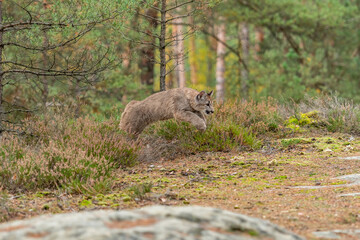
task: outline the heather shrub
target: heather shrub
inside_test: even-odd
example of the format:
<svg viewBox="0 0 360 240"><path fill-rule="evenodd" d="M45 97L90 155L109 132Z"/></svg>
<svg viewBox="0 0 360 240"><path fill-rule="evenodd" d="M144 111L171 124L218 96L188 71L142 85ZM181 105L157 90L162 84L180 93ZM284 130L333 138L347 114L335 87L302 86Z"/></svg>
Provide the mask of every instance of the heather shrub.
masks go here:
<svg viewBox="0 0 360 240"><path fill-rule="evenodd" d="M238 125L230 123L221 123L223 124L215 123L210 121L205 132L198 131L190 124L183 122L179 123L174 120L169 120L164 122L158 123L155 129L156 134L163 137L168 140L177 140L182 148L184 152L197 152L220 151L228 151L233 150L241 146L246 146L255 149L260 147L260 141L257 140L253 134L242 127Z"/></svg>
<svg viewBox="0 0 360 240"><path fill-rule="evenodd" d="M97 122L87 117L74 119L69 119L61 115L49 115L26 120L25 125L27 132L24 137L8 135L3 137L0 149L0 185L8 189L14 190L18 188L28 190L46 188L63 188L74 192L93 191L99 192L108 190L114 169L124 166L131 166L135 163L139 147L137 142L128 142L125 135L117 129L118 122L112 120Z"/></svg>
<svg viewBox="0 0 360 240"><path fill-rule="evenodd" d="M106 121L100 122L95 121L88 117L73 119L67 119L61 115L57 115L50 119L37 120L33 121L27 121L26 125L30 132L32 140L29 142L40 141L46 143L48 143L50 139L57 142L58 145L63 146L64 149L69 149L71 148L85 151L89 156L96 157L104 157L110 164L118 167L123 166L131 166L135 164L136 152L138 148L137 143L127 141L126 136L118 127L119 123L118 121L111 119Z"/></svg>
<svg viewBox="0 0 360 240"><path fill-rule="evenodd" d="M242 101L244 102L237 101L227 102L221 105L215 106L215 113L208 118L207 129L205 132L199 132L194 127L187 123L182 122L180 123L173 120L157 123L153 129L156 134L168 140L177 140L185 151L196 152L219 151L228 151L237 149L240 147L246 147L252 149L258 149L261 145L261 141L256 137L271 132L278 131L281 127L282 120L277 113L277 109L275 103L271 99L260 103Z"/></svg>
<svg viewBox="0 0 360 240"><path fill-rule="evenodd" d="M251 101L229 101L223 104L215 106L216 111L213 117L219 122L231 122L241 126L247 129L256 136L272 132L277 132L282 126L283 121L278 111L278 106L274 100L270 98L259 102Z"/></svg>
<svg viewBox="0 0 360 240"><path fill-rule="evenodd" d="M341 132L355 134L360 134L360 108L358 104L354 104L352 100L341 98L335 95L322 95L324 96L310 97L306 97L303 101L298 104L289 104L280 108L281 114L285 117L290 118L296 118L300 121L304 113L316 113L316 117L312 116L313 120L316 121L316 124L309 124L319 127L325 127L327 131L336 132Z"/></svg>

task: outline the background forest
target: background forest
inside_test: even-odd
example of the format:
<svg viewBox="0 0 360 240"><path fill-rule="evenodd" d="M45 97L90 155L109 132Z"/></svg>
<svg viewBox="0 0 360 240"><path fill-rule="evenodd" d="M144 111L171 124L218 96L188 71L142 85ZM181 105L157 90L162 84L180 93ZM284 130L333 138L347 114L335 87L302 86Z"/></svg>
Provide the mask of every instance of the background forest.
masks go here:
<svg viewBox="0 0 360 240"><path fill-rule="evenodd" d="M42 110L54 105L74 105L78 114L96 114L100 116L118 115L131 99L142 99L152 93L160 90L160 81L164 82L162 88L185 86L197 89L215 89L217 100L232 99L250 99L259 100L263 97L271 97L283 101L293 100L298 103L306 94L313 96L317 94L337 92L341 96L352 99L356 102L360 101L358 92L360 71L360 0L265 0L187 1L163 0L159 1L67 0L63 1L39 0L8 0L0 2L0 20L0 104L5 114Z"/></svg>

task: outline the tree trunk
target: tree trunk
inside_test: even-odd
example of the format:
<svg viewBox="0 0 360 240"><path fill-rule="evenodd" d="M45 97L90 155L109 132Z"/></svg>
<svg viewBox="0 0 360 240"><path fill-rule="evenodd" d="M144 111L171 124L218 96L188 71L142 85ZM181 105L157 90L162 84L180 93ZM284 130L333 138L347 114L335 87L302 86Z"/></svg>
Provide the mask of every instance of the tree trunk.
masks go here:
<svg viewBox="0 0 360 240"><path fill-rule="evenodd" d="M42 94L43 94L42 99L44 110L46 110L46 104L48 100L49 90L49 85L48 80L46 76L42 76L43 91ZM48 65L48 56L45 50L42 51L43 64L43 68L46 69ZM48 40L46 34L46 32L42 33L44 34L43 45L45 49L48 45Z"/></svg>
<svg viewBox="0 0 360 240"><path fill-rule="evenodd" d="M216 98L219 103L221 103L224 101L225 91L225 61L224 57L225 57L226 46L219 41L225 42L226 41L225 36L225 23L223 22L223 18L218 19L221 21L218 26L217 32L217 36L220 41L219 40L217 43L217 49L216 70Z"/></svg>
<svg viewBox="0 0 360 240"><path fill-rule="evenodd" d="M182 22L183 24L182 18L179 18L175 20L176 32L175 30L176 43L175 48L176 46L176 64L176 68L175 68L177 79L179 89L185 87L186 83L185 71L184 56L184 50L183 33L183 29Z"/></svg>
<svg viewBox="0 0 360 240"><path fill-rule="evenodd" d="M262 28L260 27L256 27L255 30L255 37L254 54L254 58L256 61L260 61L261 59L260 53L261 51L261 43L263 42L264 38L264 33Z"/></svg>
<svg viewBox="0 0 360 240"><path fill-rule="evenodd" d="M131 42L129 42L123 51L122 56L121 54L122 61L122 65L124 69L124 73L127 75L130 74L131 68L131 52L132 46ZM142 70L141 73L140 77L142 85L143 84L147 84L151 82L153 83L154 82L149 79L148 82L143 76L143 71L148 69L143 67L143 66L147 64L143 64L144 59L147 60L146 57L142 57L144 58L141 58L139 63L138 64L139 68ZM152 69L154 69L153 64L152 65ZM143 50L142 53L144 53ZM153 73L153 71L151 72ZM151 75L153 76L153 74ZM153 77L151 78L153 79Z"/></svg>
<svg viewBox="0 0 360 240"><path fill-rule="evenodd" d="M242 58L246 65L248 66L249 52L249 29L247 23L243 23L241 24L240 35L242 51ZM248 70L244 68L241 68L241 94L242 98L246 99L248 96L248 80L249 82L248 75Z"/></svg>
<svg viewBox="0 0 360 240"><path fill-rule="evenodd" d="M160 47L159 51L160 53L160 91L164 91L166 90L165 86L166 72L166 26L166 0L161 0L161 19L160 24L161 22L160 38L159 36Z"/></svg>
<svg viewBox="0 0 360 240"><path fill-rule="evenodd" d="M190 72L190 76L191 82L193 85L197 84L197 74L196 55L196 46L195 37L193 36L192 35L189 39L189 56ZM194 18L193 16L189 16L189 23L191 28L195 27L194 26ZM188 8L188 12L191 12L191 5L189 5Z"/></svg>
<svg viewBox="0 0 360 240"><path fill-rule="evenodd" d="M47 77L46 76L42 76L42 83L43 87L42 96L42 100L44 111L46 111L46 104L48 100L49 90L49 82ZM45 70L48 66L49 59L47 54L46 50L44 50L42 52L43 63L43 67ZM43 31L43 45L44 49L46 49L48 47L49 43L46 31ZM44 10L47 10L49 7L47 0L43 0L43 6Z"/></svg>
<svg viewBox="0 0 360 240"><path fill-rule="evenodd" d="M2 29L0 32L0 135L2 131L3 109L3 83L4 85L3 78L4 75L3 70L2 58L3 50L3 35L4 31ZM2 7L2 0L0 0L0 26L4 25L3 24Z"/></svg>
<svg viewBox="0 0 360 240"><path fill-rule="evenodd" d="M156 39L155 37L151 37L151 41L154 45L148 45L144 46L141 50L141 53L142 57L140 58L139 67L141 70L141 76L140 74L141 83L145 85L149 85L149 86L154 84L154 69L155 47ZM146 11L146 15L150 18L146 18L150 26L147 32L151 35L153 31L157 28L158 22L154 19L157 19L157 11L151 8ZM124 64L128 64L129 67L130 65L130 52L125 53L129 59L124 61ZM154 6L157 7L157 4Z"/></svg>
<svg viewBox="0 0 360 240"><path fill-rule="evenodd" d="M75 106L75 118L78 118L80 115L80 105L81 107L80 99L80 95L81 91L80 88L80 84L81 80L78 78L77 77L73 84L73 99Z"/></svg>

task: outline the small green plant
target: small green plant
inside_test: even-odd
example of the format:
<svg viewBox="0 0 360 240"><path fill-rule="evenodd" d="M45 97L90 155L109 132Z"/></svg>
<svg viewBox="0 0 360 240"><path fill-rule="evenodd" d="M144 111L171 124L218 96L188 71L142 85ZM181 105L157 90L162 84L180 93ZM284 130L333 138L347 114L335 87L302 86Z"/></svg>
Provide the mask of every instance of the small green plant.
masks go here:
<svg viewBox="0 0 360 240"><path fill-rule="evenodd" d="M281 176L274 177L274 179L277 179L282 180L287 179L287 176L285 175Z"/></svg>
<svg viewBox="0 0 360 240"><path fill-rule="evenodd" d="M8 194L2 191L0 191L0 223L3 222L7 221L10 217L9 215L13 210L8 205L9 201L9 197ZM1 183L0 186L1 188Z"/></svg>
<svg viewBox="0 0 360 240"><path fill-rule="evenodd" d="M303 140L301 139L295 138L291 138L293 139L282 139L281 141L281 145L285 148L291 147L294 146L303 142Z"/></svg>
<svg viewBox="0 0 360 240"><path fill-rule="evenodd" d="M154 185L150 182L146 182L148 183L143 183L132 186L129 189L130 195L132 199L136 199L136 198L141 200L146 199L147 193L150 193L153 186Z"/></svg>

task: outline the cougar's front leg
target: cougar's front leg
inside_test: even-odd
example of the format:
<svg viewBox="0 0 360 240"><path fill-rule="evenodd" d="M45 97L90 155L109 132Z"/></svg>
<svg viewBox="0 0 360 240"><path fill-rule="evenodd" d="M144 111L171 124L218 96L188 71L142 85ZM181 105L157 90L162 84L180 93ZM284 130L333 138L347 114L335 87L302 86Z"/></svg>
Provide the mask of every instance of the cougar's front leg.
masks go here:
<svg viewBox="0 0 360 240"><path fill-rule="evenodd" d="M205 121L196 114L192 112L188 111L180 111L174 113L174 118L177 120L184 121L189 123L196 127L198 130L205 131L206 129L206 125Z"/></svg>
<svg viewBox="0 0 360 240"><path fill-rule="evenodd" d="M206 125L206 117L205 119L204 114L198 111L193 112L202 119L205 123Z"/></svg>

